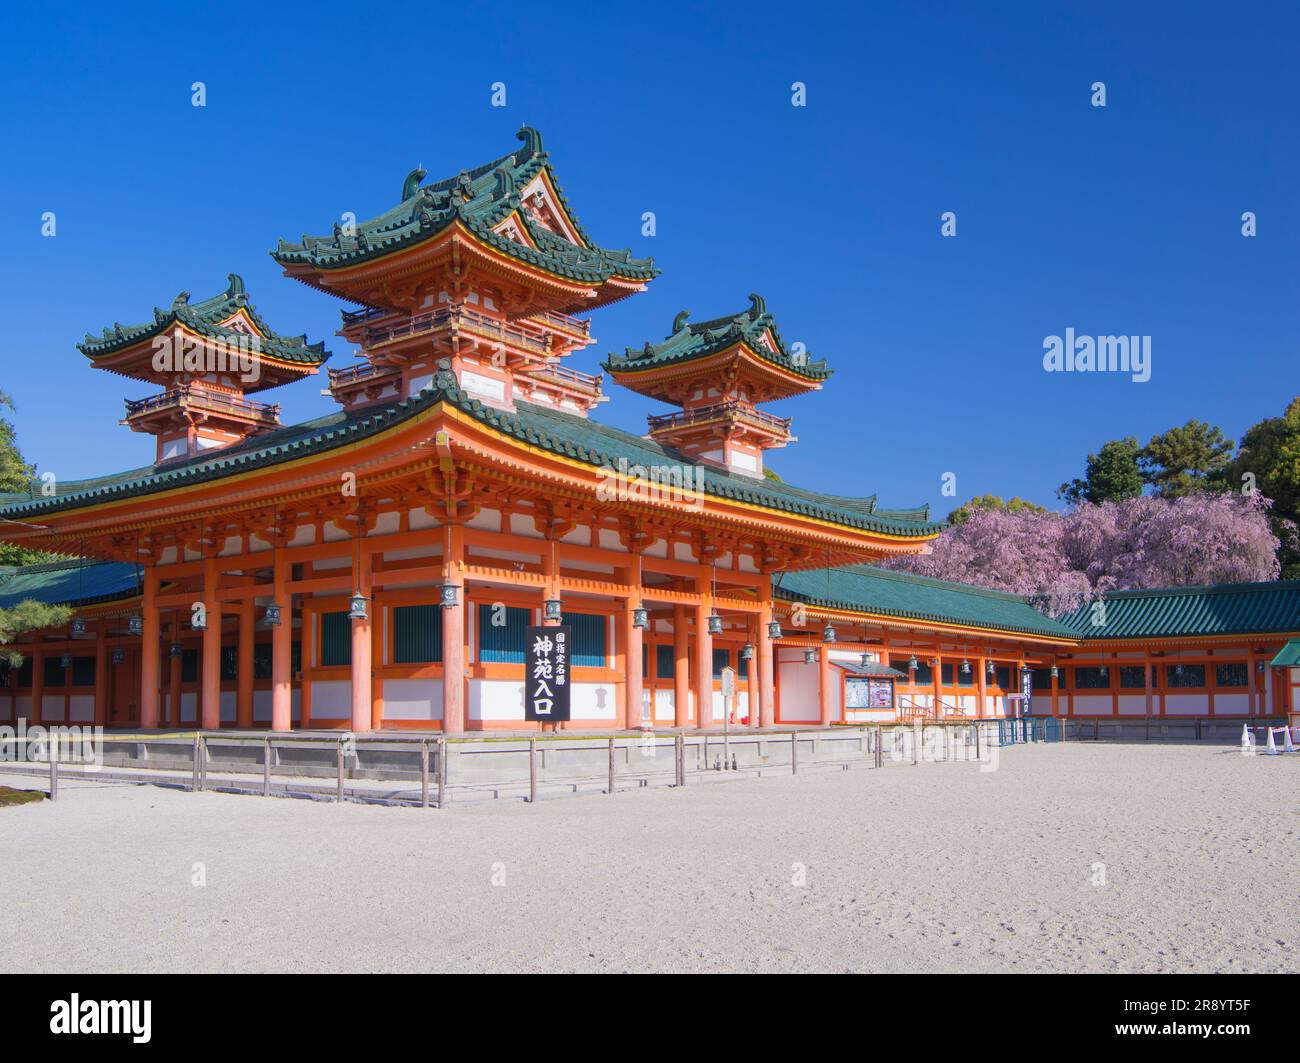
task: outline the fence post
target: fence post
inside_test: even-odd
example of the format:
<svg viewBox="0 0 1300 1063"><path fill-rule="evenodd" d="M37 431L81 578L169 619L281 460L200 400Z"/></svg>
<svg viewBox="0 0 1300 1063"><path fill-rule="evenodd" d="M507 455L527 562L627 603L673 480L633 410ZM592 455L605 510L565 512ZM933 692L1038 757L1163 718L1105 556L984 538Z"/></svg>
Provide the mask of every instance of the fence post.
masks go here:
<svg viewBox="0 0 1300 1063"><path fill-rule="evenodd" d="M440 735L438 739L438 761L437 804L440 810L445 807L445 793L447 777L447 744L445 735Z"/></svg>
<svg viewBox="0 0 1300 1063"><path fill-rule="evenodd" d="M794 731L791 735L791 758L792 774L797 774L798 768L798 732Z"/></svg>
<svg viewBox="0 0 1300 1063"><path fill-rule="evenodd" d="M529 738L529 803L535 803L536 799L536 738Z"/></svg>
<svg viewBox="0 0 1300 1063"><path fill-rule="evenodd" d="M206 736L200 736L200 789L206 792L207 784L208 762L208 751Z"/></svg>
<svg viewBox="0 0 1300 1063"><path fill-rule="evenodd" d="M343 740L339 739L336 748L336 802L343 802L344 782L344 751Z"/></svg>
<svg viewBox="0 0 1300 1063"><path fill-rule="evenodd" d="M270 738L266 737L263 744L264 748L263 797L269 797L271 790L271 758L272 754Z"/></svg>
<svg viewBox="0 0 1300 1063"><path fill-rule="evenodd" d="M678 788L684 786L685 780L684 757L684 736L679 732L676 736L674 750L676 785Z"/></svg>
<svg viewBox="0 0 1300 1063"><path fill-rule="evenodd" d="M424 809L429 807L429 752L427 739L422 739L421 744L421 805Z"/></svg>
<svg viewBox="0 0 1300 1063"><path fill-rule="evenodd" d="M193 748L192 781L191 792L198 792L200 789L200 737L197 731L194 737Z"/></svg>
<svg viewBox="0 0 1300 1063"><path fill-rule="evenodd" d="M50 776L50 800L57 800L58 792L59 737L56 729L51 729L48 744L48 752Z"/></svg>
<svg viewBox="0 0 1300 1063"><path fill-rule="evenodd" d="M972 726L974 727L975 749L975 758L978 762L981 758L981 751L980 747L981 737L981 726L978 721Z"/></svg>
<svg viewBox="0 0 1300 1063"><path fill-rule="evenodd" d="M608 743L608 793L612 795L615 789L616 770L615 763L615 738L611 736Z"/></svg>
<svg viewBox="0 0 1300 1063"><path fill-rule="evenodd" d="M879 769L883 764L883 753L882 749L883 737L883 733L880 725L876 725L874 738L875 752L874 766Z"/></svg>

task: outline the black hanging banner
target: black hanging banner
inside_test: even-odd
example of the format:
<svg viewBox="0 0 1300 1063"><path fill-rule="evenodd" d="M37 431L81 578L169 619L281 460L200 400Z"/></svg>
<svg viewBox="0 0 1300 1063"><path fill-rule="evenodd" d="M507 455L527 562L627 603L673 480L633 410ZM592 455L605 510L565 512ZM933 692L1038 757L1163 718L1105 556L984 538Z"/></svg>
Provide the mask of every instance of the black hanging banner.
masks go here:
<svg viewBox="0 0 1300 1063"><path fill-rule="evenodd" d="M570 663L571 630L568 625L555 626L528 626L527 632L526 680L525 687L525 719L529 721L554 722L566 722L570 720Z"/></svg>

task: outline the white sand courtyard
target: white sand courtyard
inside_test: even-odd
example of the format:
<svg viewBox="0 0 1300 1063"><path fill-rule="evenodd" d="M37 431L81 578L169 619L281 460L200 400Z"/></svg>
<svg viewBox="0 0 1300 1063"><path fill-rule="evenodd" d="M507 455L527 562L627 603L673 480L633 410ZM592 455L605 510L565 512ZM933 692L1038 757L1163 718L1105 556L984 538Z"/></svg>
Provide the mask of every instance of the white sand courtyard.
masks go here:
<svg viewBox="0 0 1300 1063"><path fill-rule="evenodd" d="M11 929L0 952L3 971L1251 971L1296 971L1300 936L1296 816L1300 755L1246 758L1222 746L1070 744L1004 749L998 771L982 774L974 763L904 765L718 781L709 784L523 803L502 801L441 811L186 792L105 783L63 782L59 801L0 809L0 889ZM4 777L5 785L38 787L41 780Z"/></svg>

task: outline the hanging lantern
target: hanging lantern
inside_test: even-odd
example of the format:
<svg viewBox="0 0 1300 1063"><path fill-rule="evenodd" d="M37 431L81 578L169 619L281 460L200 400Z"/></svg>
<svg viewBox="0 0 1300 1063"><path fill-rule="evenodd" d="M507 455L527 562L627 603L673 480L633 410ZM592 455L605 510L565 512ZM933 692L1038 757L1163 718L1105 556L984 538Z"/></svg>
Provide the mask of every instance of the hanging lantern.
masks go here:
<svg viewBox="0 0 1300 1063"><path fill-rule="evenodd" d="M836 632L833 626L828 622L824 628L822 634L822 641L825 643L832 643L837 641Z"/></svg>
<svg viewBox="0 0 1300 1063"><path fill-rule="evenodd" d="M636 629L644 630L649 628L648 610L643 607L638 607L633 610L632 626Z"/></svg>
<svg viewBox="0 0 1300 1063"><path fill-rule="evenodd" d="M281 606L275 603L271 603L266 607L264 615L265 623L269 626L280 626L281 622Z"/></svg>
<svg viewBox="0 0 1300 1063"><path fill-rule="evenodd" d="M68 669L72 667L73 661L72 655L65 651L60 658L60 664L63 669Z"/></svg>
<svg viewBox="0 0 1300 1063"><path fill-rule="evenodd" d="M125 654L123 649L119 647L115 647L112 651L111 656L111 663L114 665L121 665L125 659Z"/></svg>
<svg viewBox="0 0 1300 1063"><path fill-rule="evenodd" d="M806 649L804 656L804 660L806 664L811 665L816 664L818 659L817 651L812 649Z"/></svg>
<svg viewBox="0 0 1300 1063"><path fill-rule="evenodd" d="M774 620L768 623L767 628L768 636L770 640L779 640L784 636L779 621Z"/></svg>
<svg viewBox="0 0 1300 1063"><path fill-rule="evenodd" d="M196 609L191 612L191 629L197 631L203 631L207 629L206 608Z"/></svg>
<svg viewBox="0 0 1300 1063"><path fill-rule="evenodd" d="M754 647L752 643L746 642L743 646L740 652L740 661L751 661L754 656Z"/></svg>
<svg viewBox="0 0 1300 1063"><path fill-rule="evenodd" d="M971 675L971 665L967 659L963 659L960 666L961 675Z"/></svg>
<svg viewBox="0 0 1300 1063"><path fill-rule="evenodd" d="M547 599L544 604L544 620L558 622L562 620L562 602L558 599Z"/></svg>
<svg viewBox="0 0 1300 1063"><path fill-rule="evenodd" d="M995 666L993 661L990 659L986 661L986 675L991 678L995 675Z"/></svg>
<svg viewBox="0 0 1300 1063"><path fill-rule="evenodd" d="M919 665L916 657L914 654L910 656L908 663L908 668L909 672L917 672Z"/></svg>
<svg viewBox="0 0 1300 1063"><path fill-rule="evenodd" d="M867 669L873 662L869 654L863 652L860 657L860 667L863 669Z"/></svg>
<svg viewBox="0 0 1300 1063"><path fill-rule="evenodd" d="M137 637L143 635L143 622L141 616L134 615L129 618L127 627L128 635Z"/></svg>
<svg viewBox="0 0 1300 1063"><path fill-rule="evenodd" d="M1050 675L1053 680L1059 679L1060 673L1058 668L1054 663L1050 670Z"/></svg>
<svg viewBox="0 0 1300 1063"><path fill-rule="evenodd" d="M440 604L442 608L455 608L459 603L459 587L454 583L449 581L444 583L440 586Z"/></svg>
<svg viewBox="0 0 1300 1063"><path fill-rule="evenodd" d="M1182 664L1176 664L1174 670L1175 675L1181 677L1184 673L1184 668Z"/></svg>
<svg viewBox="0 0 1300 1063"><path fill-rule="evenodd" d="M350 602L349 618L353 620L364 620L368 619L367 605L365 596L358 591L351 597Z"/></svg>
<svg viewBox="0 0 1300 1063"><path fill-rule="evenodd" d="M721 616L715 613L711 613L707 618L707 631L710 636L723 634L723 624Z"/></svg>
<svg viewBox="0 0 1300 1063"><path fill-rule="evenodd" d="M85 620L79 617L73 619L71 626L71 634L73 638L81 638L85 636L87 629Z"/></svg>
<svg viewBox="0 0 1300 1063"><path fill-rule="evenodd" d="M179 658L182 656L183 650L181 643L177 642L172 642L170 645L169 654L171 658Z"/></svg>
<svg viewBox="0 0 1300 1063"><path fill-rule="evenodd" d="M1099 674L1101 678L1108 678L1108 666L1102 665L1099 669Z"/></svg>
<svg viewBox="0 0 1300 1063"><path fill-rule="evenodd" d="M1264 661L1261 660L1257 662L1256 667L1257 672L1261 674L1265 672L1266 666Z"/></svg>

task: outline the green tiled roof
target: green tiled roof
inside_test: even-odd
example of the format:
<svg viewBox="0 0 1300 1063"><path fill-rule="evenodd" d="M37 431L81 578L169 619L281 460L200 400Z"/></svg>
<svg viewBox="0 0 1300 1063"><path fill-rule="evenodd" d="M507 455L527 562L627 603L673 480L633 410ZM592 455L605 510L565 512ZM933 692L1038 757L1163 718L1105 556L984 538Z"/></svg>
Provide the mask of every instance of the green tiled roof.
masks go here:
<svg viewBox="0 0 1300 1063"><path fill-rule="evenodd" d="M236 330L221 328L217 323L244 308L260 332L259 351L277 359L313 366L321 364L329 357L323 342L308 345L306 336L290 337L273 332L249 302L242 277L233 273L228 275L229 284L225 292L193 304L187 291L177 295L169 309L155 308L152 321L136 325L113 324L97 338L87 333L85 339L78 347L86 356L95 359L114 353L161 334L177 324L181 324L201 335L230 342L248 341L247 335Z"/></svg>
<svg viewBox="0 0 1300 1063"><path fill-rule="evenodd" d="M1146 638L1224 635L1300 631L1300 581L1269 582L1109 592L1103 595L1104 623L1096 627L1092 620L1099 613L1091 603L1062 618L1062 622L1083 639Z"/></svg>
<svg viewBox="0 0 1300 1063"><path fill-rule="evenodd" d="M1076 639L1075 631L1037 611L1026 598L1014 594L868 566L849 566L840 568L783 573L773 578L774 595L780 599L839 611L872 613L905 619L981 627L1004 631Z"/></svg>
<svg viewBox="0 0 1300 1063"><path fill-rule="evenodd" d="M693 324L687 322L688 312L683 310L674 320L672 333L660 344L646 343L642 349L626 348L624 355L611 354L602 366L611 373L634 372L706 358L741 342L758 357L789 372L817 382L827 379L832 373L824 359L813 363L805 356L796 358L785 345L774 317L767 310L765 301L760 295L750 294L750 308L735 315ZM768 348L760 339L770 329L776 351Z"/></svg>
<svg viewBox="0 0 1300 1063"><path fill-rule="evenodd" d="M907 678L907 674L896 669L874 662L869 662L865 665L842 661L832 661L831 663L853 676L858 677L901 678Z"/></svg>
<svg viewBox="0 0 1300 1063"><path fill-rule="evenodd" d="M582 417L522 402L513 413L486 406L459 389L444 359L433 385L418 395L391 406L351 414L339 412L320 419L266 433L207 457L203 456L91 480L58 483L55 496L14 494L0 496L0 515L24 519L91 504L139 496L184 485L202 483L355 442L398 424L443 400L495 430L529 444L598 467L679 466L698 469L698 487L707 496L751 504L871 532L921 538L936 536L942 526L928 520L928 507L900 510L879 509L874 498L851 499L809 491L775 481L744 477L690 463L677 452L656 443Z"/></svg>
<svg viewBox="0 0 1300 1063"><path fill-rule="evenodd" d="M0 608L9 608L23 601L32 600L53 605L86 605L132 597L139 594L138 575L135 566L125 563L70 560L22 567L0 566Z"/></svg>
<svg viewBox="0 0 1300 1063"><path fill-rule="evenodd" d="M1290 639L1270 662L1273 667L1295 667L1300 666L1300 639Z"/></svg>
<svg viewBox="0 0 1300 1063"><path fill-rule="evenodd" d="M437 183L421 185L426 172L417 168L404 180L399 204L379 216L356 224L349 234L337 223L329 236L305 236L295 244L282 239L270 254L281 265L307 264L318 270L340 269L389 254L436 236L458 220L481 241L525 263L582 283L601 283L614 276L645 281L659 275L651 259L633 259L630 250L611 250L594 245L582 228L559 187L538 133L526 125L517 134L524 146L510 154ZM521 190L544 169L581 241L580 247L534 223L523 209L517 215L536 249L491 231L521 206Z"/></svg>

